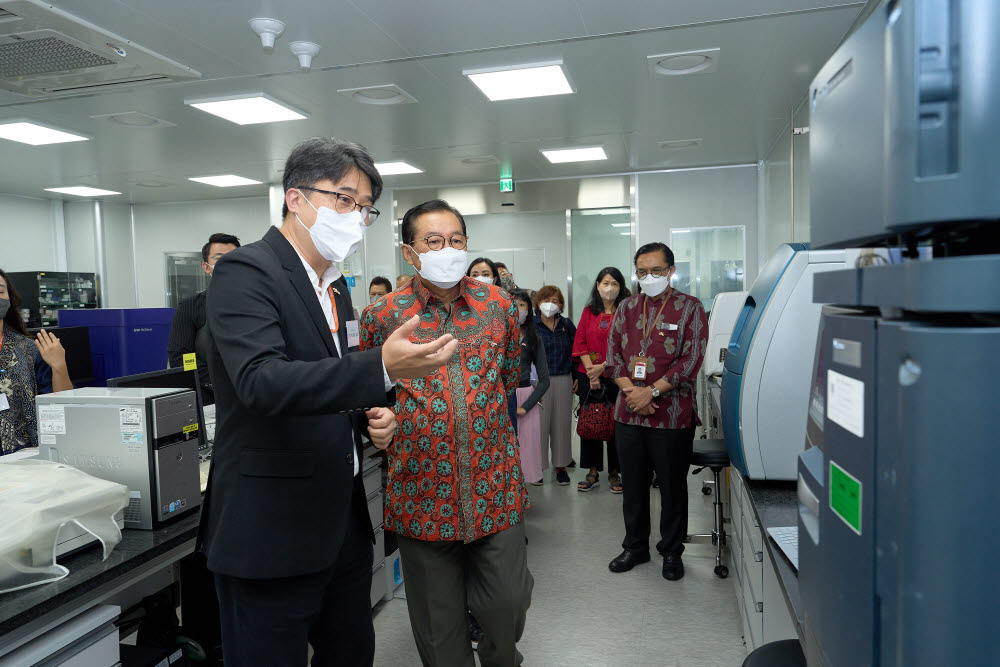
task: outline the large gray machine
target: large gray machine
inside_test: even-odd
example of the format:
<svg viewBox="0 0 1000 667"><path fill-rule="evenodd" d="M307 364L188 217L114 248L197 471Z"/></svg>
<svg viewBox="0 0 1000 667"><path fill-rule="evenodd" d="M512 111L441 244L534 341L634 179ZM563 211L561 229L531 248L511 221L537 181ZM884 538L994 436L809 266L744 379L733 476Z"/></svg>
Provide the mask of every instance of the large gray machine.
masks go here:
<svg viewBox="0 0 1000 667"><path fill-rule="evenodd" d="M799 458L799 578L804 610L806 656L810 667L997 665L1000 647L996 616L1000 585L995 566L1000 517L991 470L997 446L995 379L1000 373L1000 159L1000 125L996 121L1000 100L1000 6L993 0L898 0L884 4L847 40L813 82L811 128L811 223L814 240L828 248L865 244L902 247L904 258L816 276L814 302L836 304L823 309L814 363L807 427L807 449ZM919 245L930 247L934 259L917 261Z"/></svg>
<svg viewBox="0 0 1000 667"><path fill-rule="evenodd" d="M150 529L199 507L201 502L198 450L198 414L194 391L173 389L105 388L84 388L36 397L39 420L40 458L65 463L97 477L126 485L130 492L130 504L125 510L125 528Z"/></svg>

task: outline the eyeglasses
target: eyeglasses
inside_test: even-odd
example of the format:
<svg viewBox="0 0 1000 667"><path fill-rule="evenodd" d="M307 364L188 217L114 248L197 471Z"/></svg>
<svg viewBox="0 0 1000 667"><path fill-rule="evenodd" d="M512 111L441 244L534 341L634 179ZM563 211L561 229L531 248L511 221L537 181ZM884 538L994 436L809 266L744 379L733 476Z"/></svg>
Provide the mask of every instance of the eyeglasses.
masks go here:
<svg viewBox="0 0 1000 667"><path fill-rule="evenodd" d="M443 235L431 235L422 239L433 252L444 248L446 239ZM465 250L469 237L461 234L456 234L447 239L449 246L457 250Z"/></svg>
<svg viewBox="0 0 1000 667"><path fill-rule="evenodd" d="M669 274L670 268L654 267L648 270L642 269L636 269L635 275L639 280L649 275L657 277L663 277Z"/></svg>
<svg viewBox="0 0 1000 667"><path fill-rule="evenodd" d="M344 214L350 213L356 209L360 211L366 226L371 226L377 219L381 212L371 206L360 205L352 196L346 194L305 186L298 186L297 190L307 190L319 193L330 195L335 197L334 209L337 213Z"/></svg>

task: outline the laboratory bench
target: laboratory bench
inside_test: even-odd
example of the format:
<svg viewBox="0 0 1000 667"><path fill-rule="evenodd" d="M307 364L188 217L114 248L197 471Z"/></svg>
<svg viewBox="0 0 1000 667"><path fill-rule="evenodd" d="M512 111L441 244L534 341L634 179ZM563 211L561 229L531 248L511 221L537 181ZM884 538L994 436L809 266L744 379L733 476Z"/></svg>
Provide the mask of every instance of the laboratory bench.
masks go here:
<svg viewBox="0 0 1000 667"><path fill-rule="evenodd" d="M746 647L749 652L764 644L785 639L804 641L803 614L797 572L780 548L768 535L767 528L796 526L798 513L795 481L749 480L731 465L729 469L728 501L725 505L730 554L730 572L733 576ZM722 438L720 413L721 387L716 379L707 382L709 397L709 411L706 427L710 437Z"/></svg>
<svg viewBox="0 0 1000 667"><path fill-rule="evenodd" d="M106 560L102 560L102 549L95 542L74 553L59 557L58 563L69 569L69 574L60 580L0 595L0 667L24 663L26 651L37 655L39 643L60 650L79 644L98 631L97 626L112 629L117 646L118 634L114 624L120 612L141 602L142 598L162 590L181 580L181 560L194 552L200 519L200 509L153 530L124 529L119 542ZM362 475L367 497L369 514L376 534L371 600L372 606L400 592L402 580L398 550L390 544L391 553L387 554L382 517L384 483L381 459L374 456L375 448L369 447L364 453ZM202 489L206 486L209 461L201 463ZM89 625L80 619L98 619Z"/></svg>

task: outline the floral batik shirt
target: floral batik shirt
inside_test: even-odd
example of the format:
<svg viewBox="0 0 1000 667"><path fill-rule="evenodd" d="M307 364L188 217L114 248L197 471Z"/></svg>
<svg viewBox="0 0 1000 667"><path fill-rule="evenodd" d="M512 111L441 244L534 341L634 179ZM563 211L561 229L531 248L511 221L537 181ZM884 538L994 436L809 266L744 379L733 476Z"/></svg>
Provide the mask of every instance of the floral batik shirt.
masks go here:
<svg viewBox="0 0 1000 667"><path fill-rule="evenodd" d="M508 397L518 387L520 366L519 330L516 305L502 289L464 277L450 309L417 279L376 301L363 312L360 328L361 350L381 346L393 331L417 314L422 323L409 340L423 344L449 333L459 342L458 350L442 368L423 379L398 381L396 388L397 434L388 448L389 471L385 507L385 526L399 535L420 540L471 542L519 523L530 504L521 471L517 441L507 408Z"/></svg>
<svg viewBox="0 0 1000 667"><path fill-rule="evenodd" d="M656 300L640 293L621 302L614 316L609 336L605 376L613 378L632 377L636 359L646 357L646 380L631 380L635 386L650 386L661 378L672 385L672 389L652 401L659 406L653 415L643 416L628 411L625 392L619 394L614 413L615 420L624 424L665 429L684 429L698 423L696 411L696 378L703 361L707 345L707 317L699 299L672 289Z"/></svg>

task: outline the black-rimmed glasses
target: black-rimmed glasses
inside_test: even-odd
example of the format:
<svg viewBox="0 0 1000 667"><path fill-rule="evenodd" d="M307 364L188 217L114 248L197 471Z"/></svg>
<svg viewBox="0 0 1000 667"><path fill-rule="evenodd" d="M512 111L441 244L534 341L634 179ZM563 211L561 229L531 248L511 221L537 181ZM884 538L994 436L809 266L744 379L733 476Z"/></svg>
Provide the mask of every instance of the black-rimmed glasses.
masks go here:
<svg viewBox="0 0 1000 667"><path fill-rule="evenodd" d="M295 189L304 190L308 190L333 196L335 200L334 210L338 213L342 214L346 214L355 210L359 210L367 226L374 224L381 212L369 205L360 205L351 195L305 186L300 186Z"/></svg>

